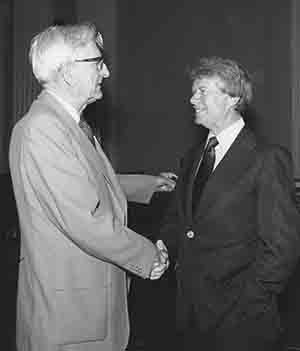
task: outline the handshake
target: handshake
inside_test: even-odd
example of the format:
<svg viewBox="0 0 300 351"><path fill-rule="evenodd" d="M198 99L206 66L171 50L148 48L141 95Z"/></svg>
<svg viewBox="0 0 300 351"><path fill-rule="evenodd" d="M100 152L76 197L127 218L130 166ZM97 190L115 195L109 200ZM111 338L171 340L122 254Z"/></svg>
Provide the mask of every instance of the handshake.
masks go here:
<svg viewBox="0 0 300 351"><path fill-rule="evenodd" d="M169 266L169 260L168 253L167 249L162 240L158 240L156 243L157 253L157 257L153 263L149 279L154 280L159 279Z"/></svg>

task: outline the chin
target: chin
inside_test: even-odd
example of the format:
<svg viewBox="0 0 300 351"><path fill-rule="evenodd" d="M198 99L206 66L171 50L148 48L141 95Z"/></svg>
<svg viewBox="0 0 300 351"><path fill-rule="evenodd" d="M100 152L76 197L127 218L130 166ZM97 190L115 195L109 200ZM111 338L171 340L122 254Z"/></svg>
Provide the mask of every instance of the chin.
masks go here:
<svg viewBox="0 0 300 351"><path fill-rule="evenodd" d="M103 93L102 92L98 93L95 97L95 100L98 100L103 98Z"/></svg>
<svg viewBox="0 0 300 351"><path fill-rule="evenodd" d="M196 116L195 115L194 123L198 125L202 125L202 119L200 117Z"/></svg>
<svg viewBox="0 0 300 351"><path fill-rule="evenodd" d="M98 93L93 96L89 98L88 102L89 104L94 102L100 99L102 99L103 95L101 91L100 93Z"/></svg>

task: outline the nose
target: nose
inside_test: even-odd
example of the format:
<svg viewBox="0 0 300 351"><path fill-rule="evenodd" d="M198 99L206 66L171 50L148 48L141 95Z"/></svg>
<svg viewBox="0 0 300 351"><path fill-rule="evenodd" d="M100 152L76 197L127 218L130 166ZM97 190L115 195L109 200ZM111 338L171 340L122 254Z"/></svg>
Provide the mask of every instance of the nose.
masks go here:
<svg viewBox="0 0 300 351"><path fill-rule="evenodd" d="M199 100L200 102L202 98L203 100L203 95L200 93L202 92L196 91L194 92L193 93L190 99L190 103L193 105L197 104L198 102L199 104Z"/></svg>
<svg viewBox="0 0 300 351"><path fill-rule="evenodd" d="M197 94L192 94L191 99L190 97L190 102L193 106L195 103L195 99L196 99L195 95Z"/></svg>
<svg viewBox="0 0 300 351"><path fill-rule="evenodd" d="M101 73L103 77L104 78L108 78L110 76L110 72L108 68L104 62L101 69Z"/></svg>

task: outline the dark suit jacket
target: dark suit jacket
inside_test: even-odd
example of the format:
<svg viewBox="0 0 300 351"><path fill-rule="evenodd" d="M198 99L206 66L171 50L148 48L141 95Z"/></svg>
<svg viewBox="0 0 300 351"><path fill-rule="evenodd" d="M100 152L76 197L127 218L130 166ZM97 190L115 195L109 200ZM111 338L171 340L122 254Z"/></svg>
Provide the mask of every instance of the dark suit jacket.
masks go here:
<svg viewBox="0 0 300 351"><path fill-rule="evenodd" d="M280 146L267 145L257 140L253 133L245 126L207 182L193 216L191 207L192 199L192 187L196 168L204 148L204 143L188 152L183 161L182 168L171 205L162 227L161 235L171 254L176 256L177 265L178 297L177 311L181 325L185 326L188 308L192 306L197 315L197 322L203 331L212 328L238 325L242 319L255 319L260 313L268 311L273 315L271 328L278 328L278 316L276 310L276 296L283 288L296 263L299 253L300 243L299 239L300 227L299 215L295 203L291 161L289 153Z"/></svg>

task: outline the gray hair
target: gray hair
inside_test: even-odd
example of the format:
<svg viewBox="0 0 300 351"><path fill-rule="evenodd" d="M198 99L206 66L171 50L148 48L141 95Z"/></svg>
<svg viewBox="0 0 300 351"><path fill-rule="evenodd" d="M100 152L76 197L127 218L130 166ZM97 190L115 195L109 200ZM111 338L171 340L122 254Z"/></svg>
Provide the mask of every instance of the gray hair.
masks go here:
<svg viewBox="0 0 300 351"><path fill-rule="evenodd" d="M48 28L34 37L31 42L29 57L30 62L32 66L33 73L37 79L42 85L54 79L62 66L73 61L76 57L76 50L79 48L85 47L93 42L99 43L97 39L100 35L93 24L89 23L83 23L85 24L71 25L60 25L48 27Z"/></svg>

